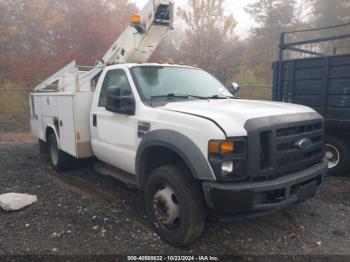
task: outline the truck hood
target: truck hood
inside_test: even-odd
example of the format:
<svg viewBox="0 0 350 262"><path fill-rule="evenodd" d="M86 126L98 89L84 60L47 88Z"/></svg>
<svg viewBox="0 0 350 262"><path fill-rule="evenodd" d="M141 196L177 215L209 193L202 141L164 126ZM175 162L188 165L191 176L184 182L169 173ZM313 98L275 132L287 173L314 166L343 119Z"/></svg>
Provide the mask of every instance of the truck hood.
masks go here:
<svg viewBox="0 0 350 262"><path fill-rule="evenodd" d="M188 114L208 119L216 123L219 127L223 129L228 137L242 136L246 136L247 133L244 127L246 121L255 118L292 114L309 113L315 112L314 110L308 107L299 105L284 103L252 100L230 99L226 99L224 100L206 100L177 102L169 103L162 109L176 112Z"/></svg>

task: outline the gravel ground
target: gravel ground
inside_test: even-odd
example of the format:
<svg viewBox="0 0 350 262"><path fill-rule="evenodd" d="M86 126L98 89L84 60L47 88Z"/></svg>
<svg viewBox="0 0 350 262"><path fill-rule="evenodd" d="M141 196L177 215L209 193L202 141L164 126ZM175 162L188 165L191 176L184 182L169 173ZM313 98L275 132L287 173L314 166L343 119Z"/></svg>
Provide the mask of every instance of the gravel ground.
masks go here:
<svg viewBox="0 0 350 262"><path fill-rule="evenodd" d="M37 194L38 202L23 210L16 212L7 212L0 210L0 255L41 255L54 254L58 255L119 254L127 255L166 254L246 255L297 254L350 254L350 179L344 177L330 178L318 195L313 199L275 214L260 218L225 223L212 220L208 222L205 233L195 244L183 249L176 249L162 242L149 228L142 204L142 198L134 191L130 191L111 178L98 176L89 165L59 175L51 169L50 165L39 158L37 145L31 144L0 143L0 193L15 192Z"/></svg>

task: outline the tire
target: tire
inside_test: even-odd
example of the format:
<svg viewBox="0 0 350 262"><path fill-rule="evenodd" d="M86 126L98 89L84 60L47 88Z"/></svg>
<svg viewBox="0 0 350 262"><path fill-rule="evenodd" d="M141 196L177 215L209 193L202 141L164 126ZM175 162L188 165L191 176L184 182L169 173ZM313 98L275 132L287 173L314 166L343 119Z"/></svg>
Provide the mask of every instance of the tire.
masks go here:
<svg viewBox="0 0 350 262"><path fill-rule="evenodd" d="M39 154L42 160L46 162L49 162L50 161L50 157L48 145L47 143L40 139L38 140L39 150Z"/></svg>
<svg viewBox="0 0 350 262"><path fill-rule="evenodd" d="M344 173L345 171L349 170L350 152L349 146L348 145L345 140L342 139L334 136L330 136L326 137L326 154L328 161L328 168L329 166L328 173L330 175L340 175Z"/></svg>
<svg viewBox="0 0 350 262"><path fill-rule="evenodd" d="M48 140L49 146L49 152L51 164L54 170L58 172L62 172L67 170L71 167L72 163L72 159L69 155L62 151L58 149L58 145L56 137L54 133L50 133Z"/></svg>
<svg viewBox="0 0 350 262"><path fill-rule="evenodd" d="M148 218L155 232L159 235L162 240L171 245L178 247L185 246L192 243L197 240L204 230L206 219L205 208L201 193L197 185L188 172L177 166L166 166L157 169L152 172L146 183L145 192L145 205ZM168 202L163 200L168 198ZM168 219L170 221L163 221ZM171 194L171 200L169 200Z"/></svg>

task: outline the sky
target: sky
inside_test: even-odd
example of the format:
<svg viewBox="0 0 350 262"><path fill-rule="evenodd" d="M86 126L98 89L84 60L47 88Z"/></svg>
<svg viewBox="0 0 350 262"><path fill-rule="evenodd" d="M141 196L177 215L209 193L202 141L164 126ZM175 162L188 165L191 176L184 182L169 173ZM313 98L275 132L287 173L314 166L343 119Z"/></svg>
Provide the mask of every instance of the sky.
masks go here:
<svg viewBox="0 0 350 262"><path fill-rule="evenodd" d="M253 20L251 18L244 10L244 6L245 6L251 1L249 0L227 0L226 3L227 13L233 14L238 23L235 32L240 38L244 38L248 36L250 28L251 28L253 24ZM131 0L140 8L141 8L150 0ZM176 6L185 7L186 7L187 0L173 0ZM175 22L176 24L176 19Z"/></svg>

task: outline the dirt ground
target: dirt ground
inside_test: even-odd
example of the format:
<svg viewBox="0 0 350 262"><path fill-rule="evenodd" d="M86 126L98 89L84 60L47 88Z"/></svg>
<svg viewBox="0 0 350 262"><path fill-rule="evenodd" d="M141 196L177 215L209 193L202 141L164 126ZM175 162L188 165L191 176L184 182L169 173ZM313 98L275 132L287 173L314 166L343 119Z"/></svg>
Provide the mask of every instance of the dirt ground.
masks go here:
<svg viewBox="0 0 350 262"><path fill-rule="evenodd" d="M350 254L350 177L334 177L329 179L316 197L304 203L296 205L278 213L264 217L227 223L210 220L202 237L194 244L184 249L176 249L164 243L149 228L143 207L142 198L135 192L127 189L112 178L100 176L88 165L60 175L52 170L49 164L39 158L37 144L27 143L10 143L0 142L0 193L14 192L36 194L39 202L21 211L15 212L7 212L0 210L0 255L78 255L121 254L125 255L168 254L244 255L299 254Z"/></svg>

